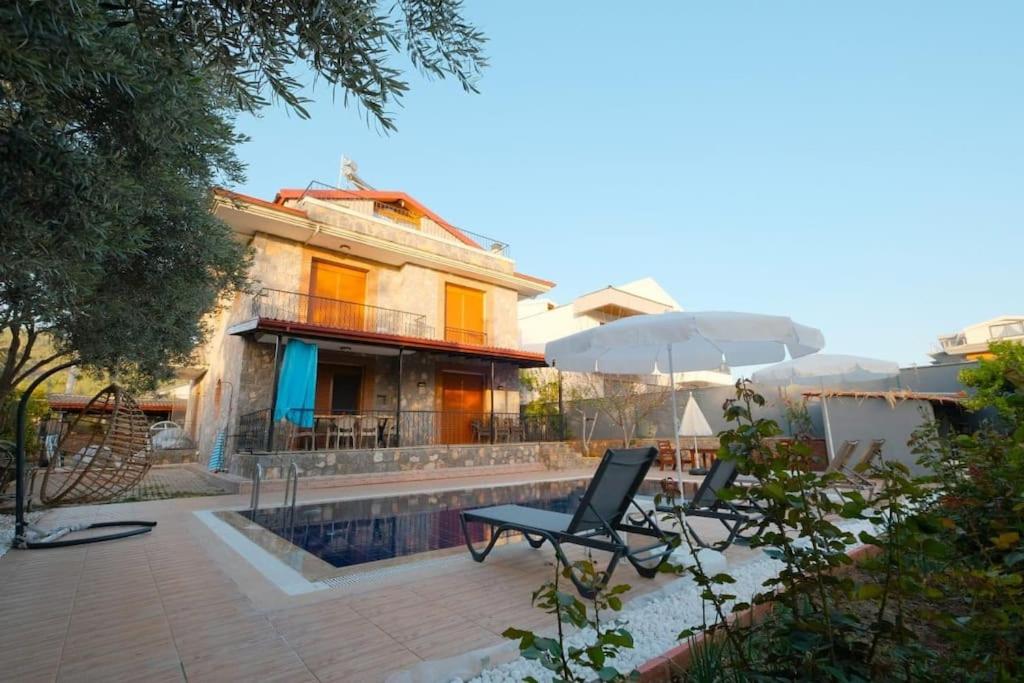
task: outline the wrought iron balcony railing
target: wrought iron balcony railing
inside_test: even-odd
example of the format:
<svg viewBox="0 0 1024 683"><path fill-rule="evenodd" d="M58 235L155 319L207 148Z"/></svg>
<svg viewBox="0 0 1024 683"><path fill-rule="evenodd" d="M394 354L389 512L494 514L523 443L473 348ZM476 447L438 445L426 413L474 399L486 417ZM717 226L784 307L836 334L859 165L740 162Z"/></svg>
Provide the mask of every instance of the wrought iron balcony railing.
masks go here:
<svg viewBox="0 0 1024 683"><path fill-rule="evenodd" d="M422 217L416 213L395 204L378 201L374 201L373 212L375 216L406 227L420 229L422 224ZM455 228L469 238L482 250L506 258L511 258L511 249L509 244L491 237L470 231L460 227ZM312 181L307 186L300 197L310 196L315 198L318 192L329 192L350 193L352 199L360 199L358 192L347 190L318 181Z"/></svg>
<svg viewBox="0 0 1024 683"><path fill-rule="evenodd" d="M436 339L434 328L428 324L424 315L352 302L275 289L263 289L252 298L253 316L267 319L306 324L341 330L366 332L429 339Z"/></svg>
<svg viewBox="0 0 1024 683"><path fill-rule="evenodd" d="M559 415L530 416L507 412L422 411L395 411L375 410L323 415L307 409L293 409L270 430L270 409L263 409L239 416L234 440L234 452L305 451L314 450L369 449L422 446L559 441L566 437Z"/></svg>
<svg viewBox="0 0 1024 683"><path fill-rule="evenodd" d="M487 346L487 334L482 331L463 329L449 326L445 326L445 340L460 344L483 346Z"/></svg>

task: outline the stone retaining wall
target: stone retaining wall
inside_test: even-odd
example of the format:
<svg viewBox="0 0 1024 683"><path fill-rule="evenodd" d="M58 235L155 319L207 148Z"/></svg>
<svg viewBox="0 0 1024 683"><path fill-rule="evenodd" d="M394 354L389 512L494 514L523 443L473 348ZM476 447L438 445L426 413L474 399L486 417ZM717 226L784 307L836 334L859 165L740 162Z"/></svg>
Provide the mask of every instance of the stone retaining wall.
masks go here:
<svg viewBox="0 0 1024 683"><path fill-rule="evenodd" d="M172 465L194 463L198 462L198 452L194 449L153 449L149 455L149 461L154 465Z"/></svg>
<svg viewBox="0 0 1024 683"><path fill-rule="evenodd" d="M317 477L361 475L441 470L456 470L479 467L505 467L534 465L551 469L563 469L586 466L585 460L577 455L564 443L517 443L505 444L424 446L381 449L350 449L234 455L229 464L229 473L250 479L256 462L262 463L264 470L264 480L284 479L292 461L298 466L300 477ZM465 472L452 472L452 476L462 476Z"/></svg>

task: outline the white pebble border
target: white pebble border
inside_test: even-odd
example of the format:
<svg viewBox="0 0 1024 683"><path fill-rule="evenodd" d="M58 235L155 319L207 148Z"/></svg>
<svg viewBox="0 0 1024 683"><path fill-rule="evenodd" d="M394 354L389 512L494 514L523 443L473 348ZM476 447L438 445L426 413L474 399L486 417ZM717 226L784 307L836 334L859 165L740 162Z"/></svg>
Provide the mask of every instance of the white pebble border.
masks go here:
<svg viewBox="0 0 1024 683"><path fill-rule="evenodd" d="M13 540L15 523L15 515L0 515L0 558L10 549ZM42 516L42 512L31 512L26 515L26 519L29 524L33 524Z"/></svg>
<svg viewBox="0 0 1024 683"><path fill-rule="evenodd" d="M699 628L704 621L702 614L703 603L699 597L700 590L690 576L680 578L653 592L630 602L614 621L628 630L634 638L635 648L622 650L619 657L606 662L623 672L627 672L679 645L677 634L686 628ZM784 564L765 555L750 559L727 568L724 555L702 549L700 556L706 572L727 571L737 581L720 589L736 595L740 601L748 601L757 593L763 590L763 582L778 573ZM542 682L553 681L553 674L537 662L520 657L514 660L480 672L472 681L476 683L517 683L529 675ZM865 521L839 522L839 527L856 535L861 531L876 532L875 526ZM585 629L567 638L568 645L577 647L591 643L594 636L593 629ZM464 683L462 678L450 678L451 683Z"/></svg>

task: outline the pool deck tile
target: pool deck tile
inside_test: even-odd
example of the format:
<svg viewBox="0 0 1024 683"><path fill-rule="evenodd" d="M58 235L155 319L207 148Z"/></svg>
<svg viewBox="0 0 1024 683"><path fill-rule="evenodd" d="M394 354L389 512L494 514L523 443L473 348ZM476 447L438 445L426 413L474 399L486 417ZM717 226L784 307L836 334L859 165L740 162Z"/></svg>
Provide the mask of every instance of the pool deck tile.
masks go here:
<svg viewBox="0 0 1024 683"><path fill-rule="evenodd" d="M550 548L534 551L521 542L497 547L486 563L475 563L464 553L435 566L300 595L288 596L227 545L192 513L203 510L244 508L248 497L232 495L58 509L49 512L39 523L47 528L73 522L147 518L159 522L152 534L100 544L42 551L11 551L0 560L0 613L2 678L14 681L377 681L427 660L441 659L505 642L500 633L509 626L550 629L551 617L530 605L532 591L551 578L553 569ZM470 487L552 478L549 472L496 475L485 482L474 479L398 483L300 491L300 502L420 492L439 488ZM664 584L670 577L643 580L623 562L613 580L633 585L632 598Z"/></svg>

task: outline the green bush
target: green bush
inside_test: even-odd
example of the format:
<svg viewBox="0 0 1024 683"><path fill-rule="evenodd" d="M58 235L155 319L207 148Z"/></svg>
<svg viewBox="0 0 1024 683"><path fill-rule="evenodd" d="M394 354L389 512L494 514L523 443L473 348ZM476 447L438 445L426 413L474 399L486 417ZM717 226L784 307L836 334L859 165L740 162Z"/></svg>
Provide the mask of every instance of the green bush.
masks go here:
<svg viewBox="0 0 1024 683"><path fill-rule="evenodd" d="M1024 679L1024 482L1024 345L992 344L993 358L962 374L964 384L976 390L967 407L999 417L968 434L946 434L932 421L916 430L909 445L930 474L913 478L905 464L883 460L862 467L875 483L868 496L847 484L844 474L811 472L809 447L801 441L774 443L767 440L782 433L777 423L756 416L765 401L742 379L736 386L736 396L722 406L731 427L720 434L719 458L734 461L749 484L721 492L723 499L742 499L764 513L743 532L749 545L781 561L782 568L748 604L731 592L732 575L705 571L689 532L677 542L688 544L696 562L686 566L665 564L663 571L692 576L700 588L706 619L698 628L709 634L695 652L691 668L678 674L686 681L857 681L892 680L1011 681ZM561 638L541 640L527 632L509 630L506 635L519 639L525 654L540 659L564 680L575 680L569 661L596 671L586 649L565 653ZM558 592L556 579L535 594L560 623L587 624L587 612L573 596ZM731 613L771 602L771 612L759 623L731 618ZM851 533L840 526L842 519L870 522L875 532ZM855 564L848 553L857 543L873 547L873 553ZM697 629L685 628L678 638L696 643ZM681 527L683 508L676 507L672 516ZM627 632L615 633L625 647ZM603 675L622 675L610 668Z"/></svg>

